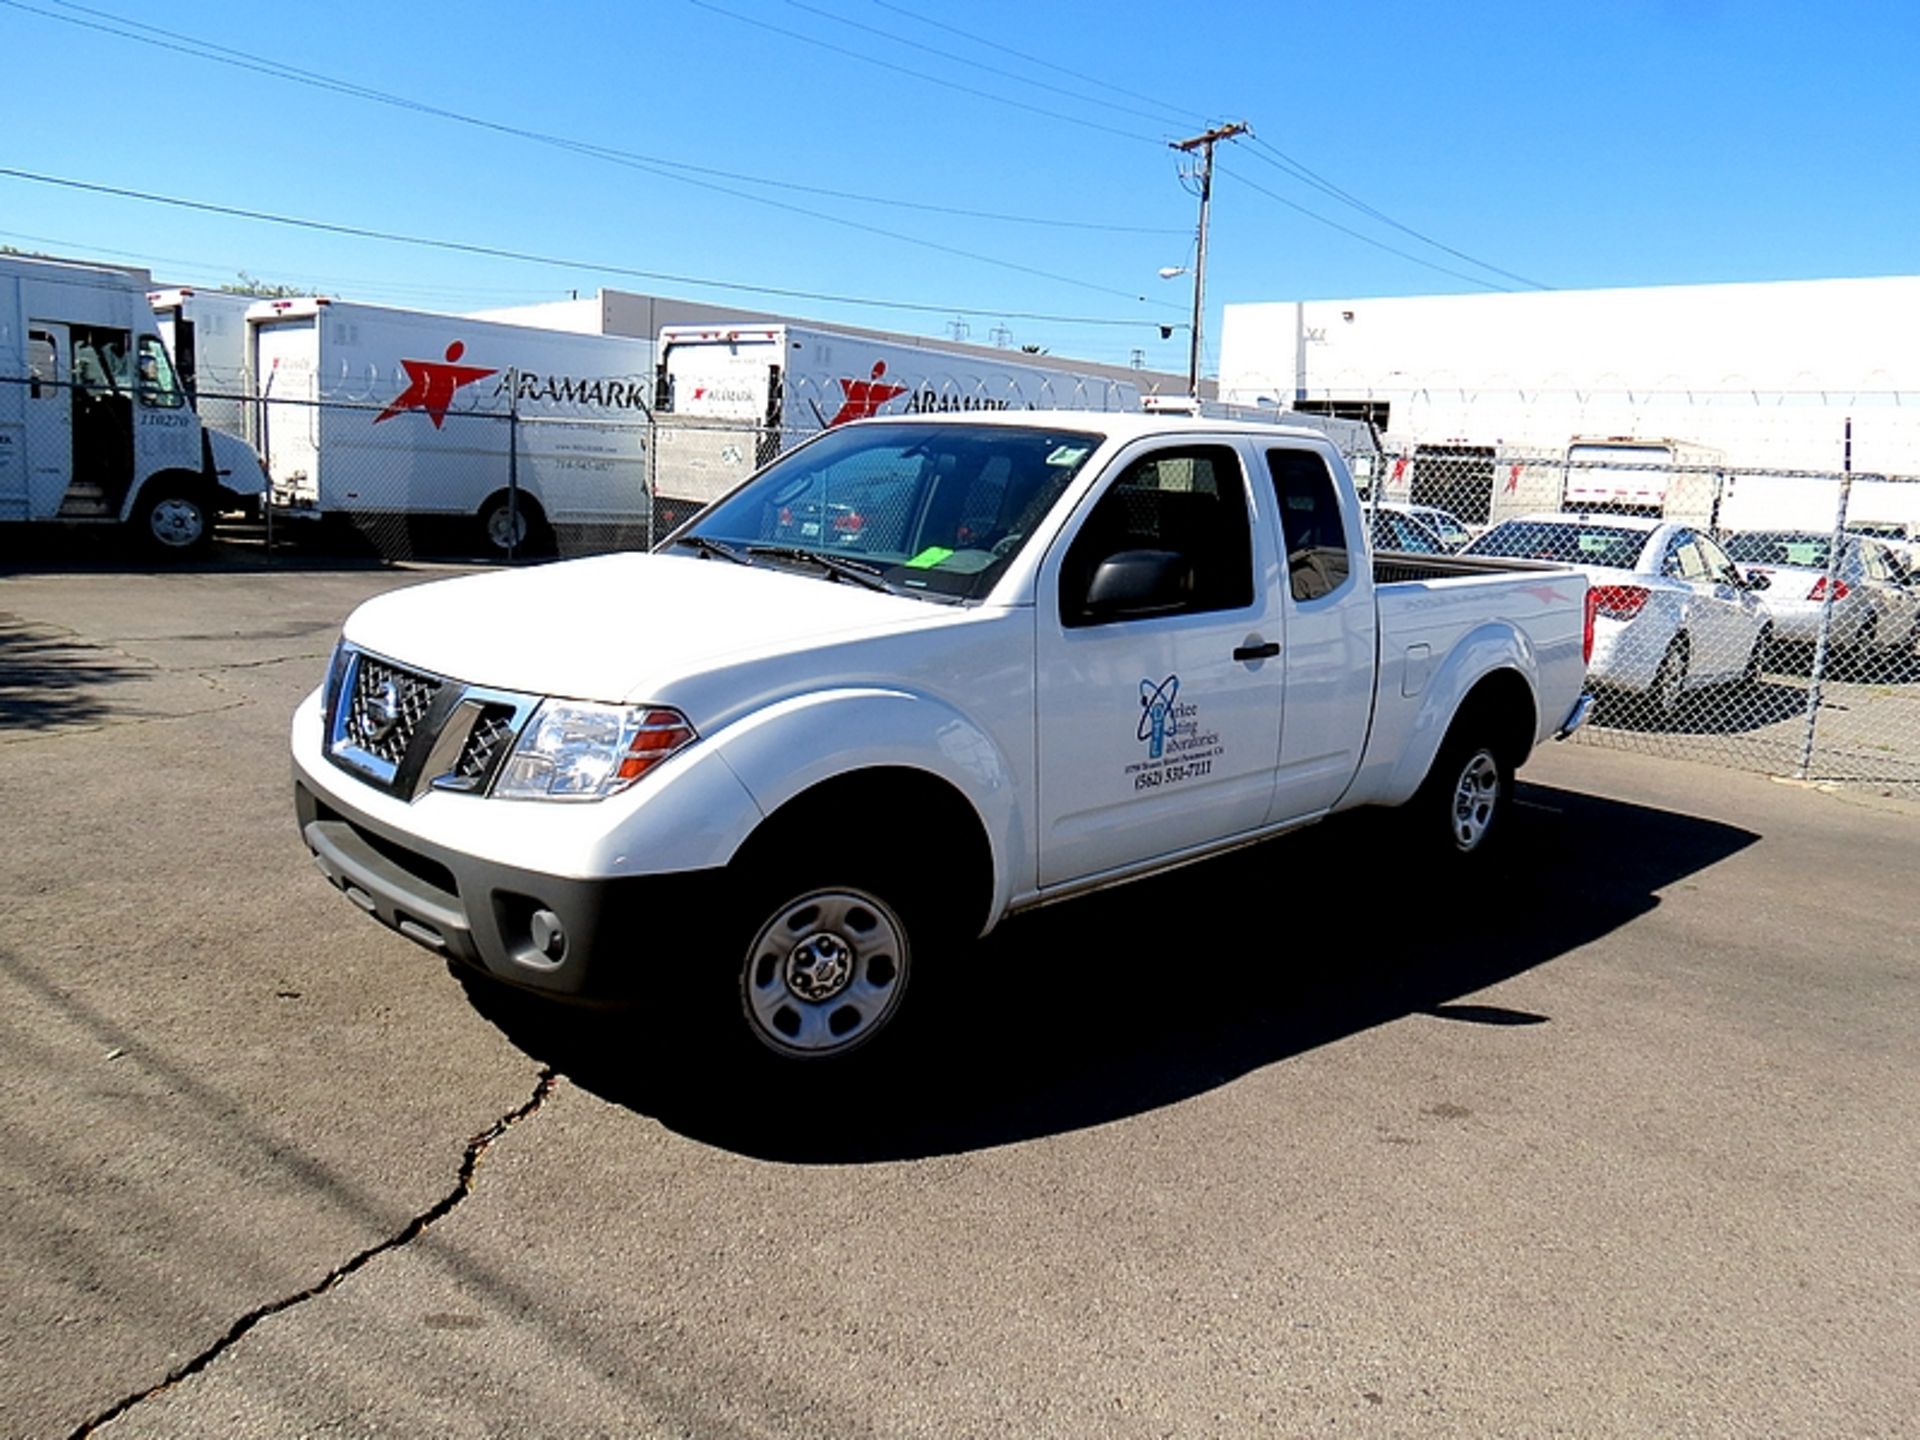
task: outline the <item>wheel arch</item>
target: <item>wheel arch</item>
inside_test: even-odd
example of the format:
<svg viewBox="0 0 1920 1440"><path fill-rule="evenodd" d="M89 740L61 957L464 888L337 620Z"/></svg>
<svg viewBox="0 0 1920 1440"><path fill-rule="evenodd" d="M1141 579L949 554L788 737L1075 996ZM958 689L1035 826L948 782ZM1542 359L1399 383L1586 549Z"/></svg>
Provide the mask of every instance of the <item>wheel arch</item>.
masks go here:
<svg viewBox="0 0 1920 1440"><path fill-rule="evenodd" d="M771 864L773 857L796 848L821 850L823 829L860 832L861 823L849 824L849 817L910 816L914 831L861 836L861 842L891 853L888 857L929 874L939 874L940 899L952 902L968 936L985 930L998 901L993 847L985 822L969 798L949 780L926 769L886 763L840 773L795 792L767 814L740 846L733 863L749 867Z"/></svg>

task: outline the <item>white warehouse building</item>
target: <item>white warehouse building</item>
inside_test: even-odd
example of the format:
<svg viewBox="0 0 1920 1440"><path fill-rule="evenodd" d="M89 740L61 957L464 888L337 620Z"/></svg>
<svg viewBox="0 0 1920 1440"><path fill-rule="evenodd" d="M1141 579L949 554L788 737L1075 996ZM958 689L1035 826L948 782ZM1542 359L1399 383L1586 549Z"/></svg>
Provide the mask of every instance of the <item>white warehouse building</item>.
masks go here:
<svg viewBox="0 0 1920 1440"><path fill-rule="evenodd" d="M1766 470L1838 473L1846 462L1846 422L1852 420L1852 469L1887 476L1920 476L1920 276L1741 284L1260 303L1224 307L1219 394L1227 403L1281 405L1370 419L1401 452L1480 446L1516 456L1564 457L1575 441L1619 437L1672 441L1693 454L1712 454L1731 480ZM1920 501L1920 484L1898 490Z"/></svg>

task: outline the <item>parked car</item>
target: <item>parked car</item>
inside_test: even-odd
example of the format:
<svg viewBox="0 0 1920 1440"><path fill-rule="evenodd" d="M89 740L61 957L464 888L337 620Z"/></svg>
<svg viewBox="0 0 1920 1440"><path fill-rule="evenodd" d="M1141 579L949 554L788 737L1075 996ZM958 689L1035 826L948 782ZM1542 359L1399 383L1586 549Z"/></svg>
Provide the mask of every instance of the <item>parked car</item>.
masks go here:
<svg viewBox="0 0 1920 1440"><path fill-rule="evenodd" d="M1375 551L1396 551L1404 553L1437 555L1449 553L1453 548L1427 526L1406 512L1404 508L1383 505L1373 509L1371 522L1372 542Z"/></svg>
<svg viewBox="0 0 1920 1440"><path fill-rule="evenodd" d="M1451 511L1435 506L1382 502L1378 508L1382 511L1409 517L1437 536L1446 552L1459 551L1473 539L1473 531Z"/></svg>
<svg viewBox="0 0 1920 1440"><path fill-rule="evenodd" d="M1757 681L1775 632L1769 605L1755 592L1769 588L1766 576L1745 574L1713 539L1690 525L1637 517L1561 513L1524 516L1503 522L1467 546L1463 554L1560 561L1584 570L1590 578L1595 631L1588 684L1617 700L1628 700L1654 721L1671 721L1688 690L1726 683Z"/></svg>
<svg viewBox="0 0 1920 1440"><path fill-rule="evenodd" d="M1902 561L1879 540L1849 534L1833 575L1830 644L1839 658L1857 667L1872 663L1884 653L1911 649L1920 625L1920 598ZM1726 542L1727 551L1754 573L1770 576L1768 603L1774 617L1775 635L1783 643L1812 646L1817 642L1828 595L1833 536L1815 532L1759 531L1730 534Z"/></svg>
<svg viewBox="0 0 1920 1440"><path fill-rule="evenodd" d="M1880 540L1898 560L1903 571L1909 574L1920 572L1920 522L1861 520L1848 522L1846 527L1849 532Z"/></svg>

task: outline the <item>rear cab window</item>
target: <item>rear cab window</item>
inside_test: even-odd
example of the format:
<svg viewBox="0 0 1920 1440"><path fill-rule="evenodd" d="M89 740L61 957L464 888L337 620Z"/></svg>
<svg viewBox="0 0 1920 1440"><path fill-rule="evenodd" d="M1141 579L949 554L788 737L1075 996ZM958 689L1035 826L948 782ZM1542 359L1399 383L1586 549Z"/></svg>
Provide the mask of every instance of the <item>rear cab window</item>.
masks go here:
<svg viewBox="0 0 1920 1440"><path fill-rule="evenodd" d="M1351 553L1337 487L1322 455L1310 450L1273 448L1266 457L1280 515L1291 595L1294 601L1304 603L1322 599L1339 591L1351 579Z"/></svg>

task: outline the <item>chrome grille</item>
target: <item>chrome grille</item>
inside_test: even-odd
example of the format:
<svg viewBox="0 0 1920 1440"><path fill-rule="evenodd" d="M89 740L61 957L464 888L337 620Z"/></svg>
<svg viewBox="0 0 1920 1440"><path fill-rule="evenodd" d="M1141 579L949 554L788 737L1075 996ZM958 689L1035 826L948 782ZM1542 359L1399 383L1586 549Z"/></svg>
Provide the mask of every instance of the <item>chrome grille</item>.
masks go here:
<svg viewBox="0 0 1920 1440"><path fill-rule="evenodd" d="M471 729L452 772L459 780L476 787L485 783L515 733L516 711L512 706L501 704L488 704Z"/></svg>
<svg viewBox="0 0 1920 1440"><path fill-rule="evenodd" d="M405 755L442 682L430 676L410 671L362 653L354 669L342 727L347 743L389 765L397 766Z"/></svg>

